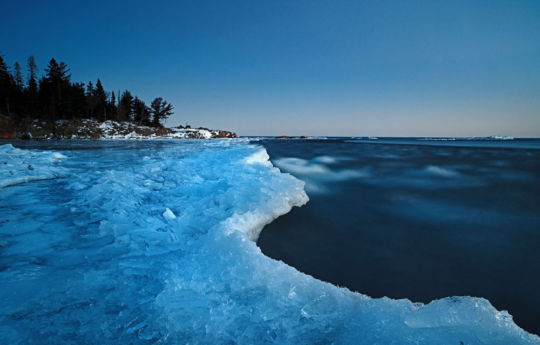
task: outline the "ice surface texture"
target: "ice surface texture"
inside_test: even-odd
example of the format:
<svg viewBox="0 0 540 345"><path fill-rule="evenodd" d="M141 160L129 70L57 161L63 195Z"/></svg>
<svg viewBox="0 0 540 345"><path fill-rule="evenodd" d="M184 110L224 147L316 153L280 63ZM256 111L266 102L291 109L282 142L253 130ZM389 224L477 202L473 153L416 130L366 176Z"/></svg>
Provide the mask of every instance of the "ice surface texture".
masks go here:
<svg viewBox="0 0 540 345"><path fill-rule="evenodd" d="M64 173L63 169L54 164L67 157L60 153L54 152L21 150L14 147L10 144L0 145L0 188L12 185L38 180L51 179L55 178Z"/></svg>
<svg viewBox="0 0 540 345"><path fill-rule="evenodd" d="M254 242L264 225L308 200L302 182L272 166L264 148L240 141L194 141L128 143L111 145L91 150L48 152L1 146L1 180L5 187L0 190L0 343L5 344L254 344L540 344L540 339L521 330L507 313L495 310L486 299L465 297L451 297L423 305L404 300L374 299L312 278L283 263L264 256ZM41 176L49 179L14 185L3 181L21 178L20 182L31 181L28 176ZM36 175L23 168L31 163Z"/></svg>

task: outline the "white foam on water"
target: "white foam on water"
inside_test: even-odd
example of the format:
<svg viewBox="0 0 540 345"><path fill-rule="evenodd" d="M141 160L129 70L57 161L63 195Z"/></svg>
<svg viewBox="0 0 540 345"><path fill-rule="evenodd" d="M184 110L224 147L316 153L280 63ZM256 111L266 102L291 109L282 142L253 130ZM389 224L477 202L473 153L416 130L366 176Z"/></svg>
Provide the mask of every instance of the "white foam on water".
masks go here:
<svg viewBox="0 0 540 345"><path fill-rule="evenodd" d="M425 171L430 174L433 175L444 177L455 177L459 175L459 173L455 171L450 169L437 166L430 165L425 168Z"/></svg>
<svg viewBox="0 0 540 345"><path fill-rule="evenodd" d="M370 175L366 169L337 169L329 167L341 161L350 160L350 158L346 157L319 156L309 160L296 157L287 157L279 158L274 161L277 167L279 167L282 171L291 173L300 178L306 182L306 190L310 193L324 194L331 192L332 188L326 185L332 182L367 178Z"/></svg>

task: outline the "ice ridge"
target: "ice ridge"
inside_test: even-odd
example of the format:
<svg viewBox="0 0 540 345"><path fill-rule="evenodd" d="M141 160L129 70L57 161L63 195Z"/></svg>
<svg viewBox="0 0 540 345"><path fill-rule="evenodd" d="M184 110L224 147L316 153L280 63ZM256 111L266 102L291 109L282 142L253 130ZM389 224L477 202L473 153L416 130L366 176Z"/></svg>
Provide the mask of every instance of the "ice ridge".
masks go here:
<svg viewBox="0 0 540 345"><path fill-rule="evenodd" d="M101 150L71 151L67 161L50 153L1 146L2 160L10 162L14 176L27 174L21 167L31 163L37 170L63 169L60 178L44 181L39 186L28 183L2 188L0 201L0 344L46 343L123 344L445 344L540 344L540 339L520 329L506 311L498 312L485 298L449 297L425 305L386 298L376 299L319 281L283 263L264 256L254 242L264 225L291 209L308 201L303 182L273 167L263 147L240 141L146 142Z"/></svg>

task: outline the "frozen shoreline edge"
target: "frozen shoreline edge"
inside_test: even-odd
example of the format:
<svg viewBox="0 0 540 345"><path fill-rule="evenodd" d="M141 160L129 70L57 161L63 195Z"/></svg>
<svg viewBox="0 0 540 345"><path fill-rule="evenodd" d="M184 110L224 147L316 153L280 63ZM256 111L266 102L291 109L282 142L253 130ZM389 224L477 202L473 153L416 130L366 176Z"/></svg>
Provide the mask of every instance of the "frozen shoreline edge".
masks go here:
<svg viewBox="0 0 540 345"><path fill-rule="evenodd" d="M496 310L485 298L471 297L448 297L432 301L426 304L415 303L407 299L394 300L386 297L375 299L363 294L319 280L301 272L287 264L265 256L256 245L256 237L263 230L265 225L287 213L295 206L300 206L305 204L301 195L292 195L290 200L278 209L272 209L268 212L261 212L259 205L255 205L254 212L249 212L224 219L219 225L216 235L221 238L217 241L235 242L235 238L229 236L234 232L242 233L241 237L253 243L248 247L255 247L258 251L257 255L262 255L261 260L275 263L264 268L262 272L273 269L277 272L289 271L285 278L296 277L308 283L314 289L314 293L330 294L331 298L336 298L336 308L342 307L348 300L354 304L376 304L388 311L395 311L399 309L400 317L396 321L401 321L410 328L414 329L450 327L459 327L459 325L467 325L462 319L457 326L444 319L439 320L430 318L442 317L439 314L441 309L445 312L459 313L455 316L460 316L469 309L462 308L471 307L471 303L479 305L482 310L489 304L490 309L495 310L498 327L493 330L496 335L501 327L500 322L514 332L518 332L522 340L536 343L540 338L533 334L526 332L514 323L507 312ZM265 148L258 145L253 145L260 149L253 154L244 158L244 162L248 165L260 165L264 170L275 169L281 174L285 174L271 164ZM434 316L430 312L422 314L422 309L432 309L439 310ZM279 200L280 196L273 195L274 200ZM45 151L54 155L59 153L52 151ZM430 321L430 326L426 326L426 320ZM345 314L352 311L342 310ZM234 227L241 231L233 231ZM304 292L308 297L311 293ZM280 269L281 264L286 265ZM472 321L469 326L474 326ZM33 152L35 150L24 150ZM63 158L58 156L52 158Z"/></svg>
<svg viewBox="0 0 540 345"><path fill-rule="evenodd" d="M301 271L286 262L269 257L264 254L257 244L257 240L264 227L274 221L278 218L290 212L295 207L301 207L306 205L309 201L309 197L304 203L298 204L292 204L290 208L285 212L278 215L269 221L265 223L258 229L254 231L248 230L246 234L250 241L254 242L259 249L262 256L276 262L290 267L300 274L308 277L316 281L330 286L334 288L347 290L351 294L356 297L377 300L381 300L400 301L408 303L412 309L426 308L435 305L449 301L454 301L460 299L472 299L486 302L497 312L497 319L503 319L508 320L521 331L531 336L532 339L540 341L540 335L528 332L515 323L511 314L506 310L499 310L493 306L487 298L476 296L448 296L436 299L434 299L427 303L413 301L408 298L402 298L398 299L392 298L386 296L377 298L368 295L358 291L354 291L345 286L341 286L319 279ZM259 145L263 147L264 153L267 157L267 163L272 167L278 169L281 173L291 175L290 173L281 172L279 168L271 163L270 158L264 146ZM253 232L256 232L256 236L252 238L249 234ZM305 182L294 176L293 177L306 184Z"/></svg>

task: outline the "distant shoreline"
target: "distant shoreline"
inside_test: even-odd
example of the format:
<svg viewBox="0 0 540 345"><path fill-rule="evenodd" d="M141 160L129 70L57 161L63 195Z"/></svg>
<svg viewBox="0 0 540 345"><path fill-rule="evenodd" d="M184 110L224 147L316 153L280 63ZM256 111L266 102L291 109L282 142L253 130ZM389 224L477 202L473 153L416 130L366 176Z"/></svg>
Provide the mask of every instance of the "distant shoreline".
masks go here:
<svg viewBox="0 0 540 345"><path fill-rule="evenodd" d="M134 124L133 122L101 121L90 119L83 119L50 121L38 119L25 119L16 123L8 117L0 115L0 139L46 140L83 140L88 139L92 140L105 139L200 139L227 138L237 138L236 133L224 130L216 130L205 128L192 128L189 126L179 126L170 128L161 126L155 127Z"/></svg>

